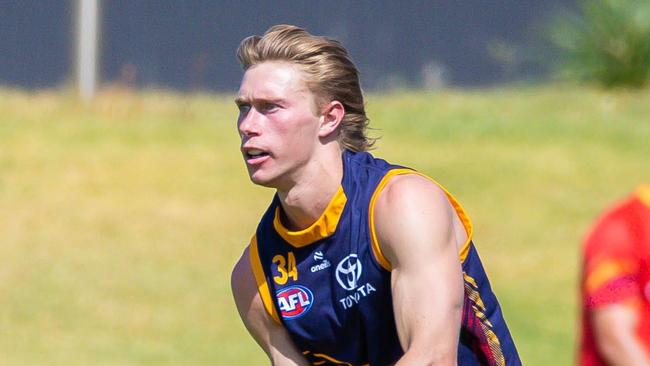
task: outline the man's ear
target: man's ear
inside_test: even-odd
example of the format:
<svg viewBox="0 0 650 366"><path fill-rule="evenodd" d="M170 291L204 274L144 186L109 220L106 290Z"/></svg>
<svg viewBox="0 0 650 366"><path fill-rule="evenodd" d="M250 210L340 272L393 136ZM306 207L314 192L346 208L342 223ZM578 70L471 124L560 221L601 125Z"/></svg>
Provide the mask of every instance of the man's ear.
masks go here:
<svg viewBox="0 0 650 366"><path fill-rule="evenodd" d="M323 106L320 120L320 124L319 137L326 137L330 135L336 131L345 114L345 109L342 103L335 100L330 102Z"/></svg>

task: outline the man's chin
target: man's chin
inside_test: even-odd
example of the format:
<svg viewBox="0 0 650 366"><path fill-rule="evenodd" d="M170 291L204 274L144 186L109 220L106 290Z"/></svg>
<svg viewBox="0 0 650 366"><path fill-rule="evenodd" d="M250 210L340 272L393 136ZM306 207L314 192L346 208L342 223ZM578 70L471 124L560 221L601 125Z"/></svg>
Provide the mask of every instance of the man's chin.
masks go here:
<svg viewBox="0 0 650 366"><path fill-rule="evenodd" d="M254 174L249 174L249 179L250 177L251 182L257 185L270 188L276 188L274 184L273 185L274 180L267 177L263 177L257 174L252 173Z"/></svg>

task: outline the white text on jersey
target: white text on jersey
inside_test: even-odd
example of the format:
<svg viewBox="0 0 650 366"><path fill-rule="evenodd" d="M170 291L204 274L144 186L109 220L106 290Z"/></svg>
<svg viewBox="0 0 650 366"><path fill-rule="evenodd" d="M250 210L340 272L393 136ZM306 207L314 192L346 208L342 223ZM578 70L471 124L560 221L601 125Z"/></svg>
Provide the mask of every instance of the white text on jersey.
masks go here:
<svg viewBox="0 0 650 366"><path fill-rule="evenodd" d="M344 298L339 300L344 310L346 310L358 304L361 299L366 297L377 290L369 283L365 283L367 284L361 286L356 289L354 293L348 295Z"/></svg>

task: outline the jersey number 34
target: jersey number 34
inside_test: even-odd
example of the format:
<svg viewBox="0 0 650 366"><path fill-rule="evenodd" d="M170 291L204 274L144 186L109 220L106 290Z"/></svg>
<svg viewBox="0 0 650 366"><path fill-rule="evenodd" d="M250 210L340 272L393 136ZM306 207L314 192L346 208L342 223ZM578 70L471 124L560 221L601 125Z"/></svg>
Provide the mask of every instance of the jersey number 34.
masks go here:
<svg viewBox="0 0 650 366"><path fill-rule="evenodd" d="M287 257L280 255L276 255L272 258L272 262L277 265L277 270L278 274L273 277L274 281L279 285L283 285L286 284L290 276L294 281L298 281L298 273L295 256L293 252L288 252Z"/></svg>

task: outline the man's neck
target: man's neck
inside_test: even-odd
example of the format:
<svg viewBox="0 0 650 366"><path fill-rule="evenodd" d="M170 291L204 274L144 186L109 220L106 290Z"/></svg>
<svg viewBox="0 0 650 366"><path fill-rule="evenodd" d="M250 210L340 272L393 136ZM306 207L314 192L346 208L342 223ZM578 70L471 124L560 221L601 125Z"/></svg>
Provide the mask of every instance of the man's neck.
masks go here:
<svg viewBox="0 0 650 366"><path fill-rule="evenodd" d="M287 190L278 190L278 195L282 208L283 213L282 220L284 225L290 230L295 231L306 229L319 219L325 210L340 186L343 174L343 167L341 154L334 154L320 162L312 164L309 168L301 177L300 181Z"/></svg>

